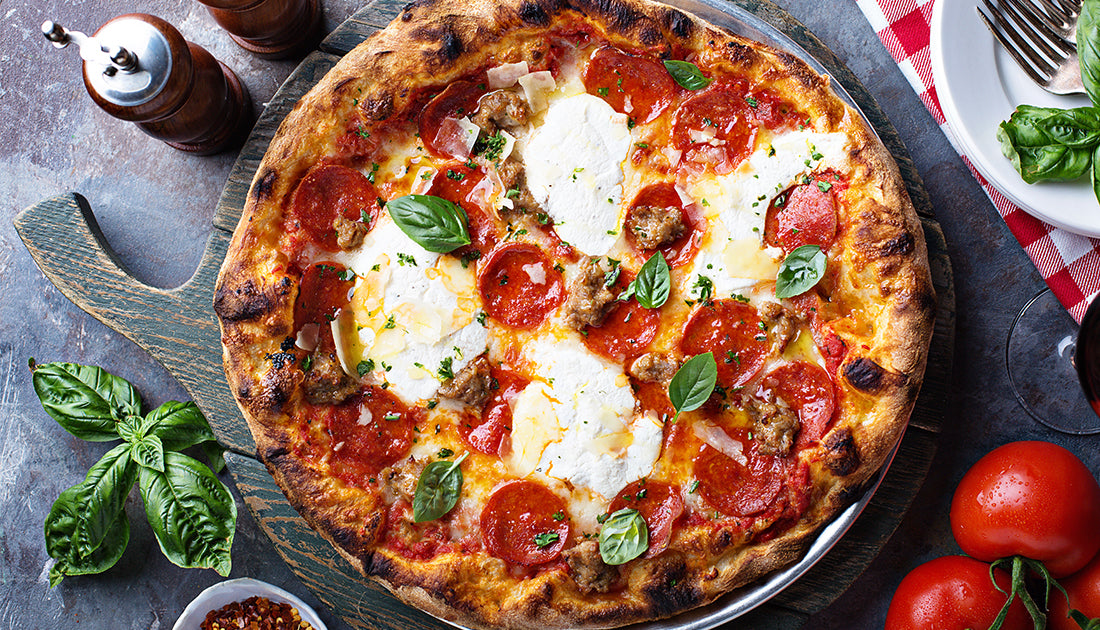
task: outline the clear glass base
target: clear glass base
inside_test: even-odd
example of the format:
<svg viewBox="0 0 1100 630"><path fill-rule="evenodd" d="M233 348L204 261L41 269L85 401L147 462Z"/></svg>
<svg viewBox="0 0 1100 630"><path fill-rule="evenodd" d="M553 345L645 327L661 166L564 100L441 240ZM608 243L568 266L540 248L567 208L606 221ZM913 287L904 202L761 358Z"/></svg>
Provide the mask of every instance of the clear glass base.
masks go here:
<svg viewBox="0 0 1100 630"><path fill-rule="evenodd" d="M1083 435L1100 433L1100 417L1093 410L1082 389L1074 364L1075 343L1078 327L1051 291L1046 289L1030 300L1017 315L1010 330L1006 345L1006 359L1008 374L1013 391L1021 406L1037 421L1055 430L1068 434Z"/></svg>

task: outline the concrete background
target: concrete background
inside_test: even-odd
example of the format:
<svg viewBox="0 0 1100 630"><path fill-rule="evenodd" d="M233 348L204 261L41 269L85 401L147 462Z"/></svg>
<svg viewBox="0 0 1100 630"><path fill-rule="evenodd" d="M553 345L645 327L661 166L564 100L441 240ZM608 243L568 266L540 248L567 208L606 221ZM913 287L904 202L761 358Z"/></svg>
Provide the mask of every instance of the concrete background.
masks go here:
<svg viewBox="0 0 1100 630"><path fill-rule="evenodd" d="M46 579L50 562L43 544L42 523L56 495L79 480L110 444L85 443L70 436L43 412L31 386L27 358L99 365L137 385L149 409L167 400L186 400L187 394L169 374L141 350L72 305L40 274L11 224L19 210L49 196L73 190L87 197L107 238L125 264L141 281L160 287L176 287L192 275L209 234L214 207L235 155L197 157L178 152L98 110L84 92L76 50L55 50L38 34L41 21L51 18L74 30L91 32L115 15L137 11L160 15L237 72L250 91L257 113L297 63L263 61L237 47L198 3L184 0L0 0L0 255L0 628L169 628L192 597L221 578L212 571L178 569L163 558L134 496L128 505L132 526L130 546L116 568L97 576L70 579L51 590ZM967 467L997 445L1022 438L1058 441L1083 457L1094 473L1100 472L1100 438L1067 438L1032 422L1014 401L1005 372L1003 345L1016 310L1043 287L1042 280L905 80L853 1L778 0L778 4L802 21L846 63L874 95L909 147L937 210L954 264L958 314L955 389L933 469L903 524L871 567L841 599L808 622L807 629L881 628L892 592L905 573L923 561L958 551L950 535L947 512L952 491ZM274 554L271 546L238 500L240 515L231 577L251 576L284 587L314 605L332 630L348 628L317 601ZM325 27L330 31L359 7L351 0L325 0Z"/></svg>

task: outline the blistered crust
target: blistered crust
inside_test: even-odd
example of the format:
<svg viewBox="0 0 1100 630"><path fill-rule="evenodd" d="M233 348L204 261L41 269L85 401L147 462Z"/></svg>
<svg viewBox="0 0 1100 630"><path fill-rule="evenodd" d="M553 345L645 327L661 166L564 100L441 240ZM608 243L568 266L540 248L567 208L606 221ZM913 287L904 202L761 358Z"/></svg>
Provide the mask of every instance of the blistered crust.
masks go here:
<svg viewBox="0 0 1100 630"><path fill-rule="evenodd" d="M714 601L717 597L797 561L818 529L851 501L881 467L900 437L923 378L934 303L923 233L892 159L858 116L832 93L827 82L794 56L724 33L672 7L633 0L507 0L503 2L426 0L407 4L392 24L349 53L287 115L259 168L216 288L215 309L221 322L226 374L256 440L259 455L295 508L355 566L406 601L436 616L474 628L609 627L669 616ZM296 184L312 164L336 151L337 139L351 123L414 119L418 94L492 65L537 58L541 51L523 46L532 36L554 28L585 29L628 51L662 58L690 54L708 66L724 68L782 93L812 120L816 131L841 131L851 136L850 179L860 183L847 189L832 269L828 322L849 350L836 375L840 420L819 445L800 455L810 478L809 505L798 522L768 541L745 544L754 533L684 525L677 534L676 548L654 558L635 560L623 569L627 590L609 595L584 595L564 568L517 581L504 562L482 553L450 553L419 563L377 545L386 517L378 496L348 488L304 463L294 449L296 431L286 411L300 399L298 370L277 358L291 332L297 285L278 249L282 213Z"/></svg>

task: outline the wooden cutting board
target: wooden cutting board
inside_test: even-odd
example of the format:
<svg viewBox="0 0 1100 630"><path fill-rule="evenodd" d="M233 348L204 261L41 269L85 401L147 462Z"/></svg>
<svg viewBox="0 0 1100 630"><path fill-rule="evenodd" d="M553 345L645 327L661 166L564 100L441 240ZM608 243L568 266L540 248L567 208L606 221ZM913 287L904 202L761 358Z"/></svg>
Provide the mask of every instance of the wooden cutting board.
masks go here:
<svg viewBox="0 0 1100 630"><path fill-rule="evenodd" d="M16 229L45 276L76 305L147 350L181 382L204 413L227 453L229 469L250 511L294 573L322 600L353 627L415 630L442 627L442 623L397 601L377 585L361 577L295 513L256 456L254 443L223 376L218 325L212 307L214 283L254 173L276 129L294 103L348 51L373 32L385 26L405 4L404 0L375 0L340 26L297 68L271 100L233 166L213 219L214 229L195 275L181 287L165 290L141 284L124 270L105 240L86 201L75 192L47 199L23 211L16 219ZM923 481L932 458L951 383L955 322L953 279L945 242L920 179L899 137L866 90L820 41L769 0L737 0L734 4L789 37L826 68L859 106L897 161L924 226L938 298L937 318L925 383L897 456L871 501L844 538L807 573L767 603L737 620L738 629L793 629L837 598L864 570L893 533Z"/></svg>

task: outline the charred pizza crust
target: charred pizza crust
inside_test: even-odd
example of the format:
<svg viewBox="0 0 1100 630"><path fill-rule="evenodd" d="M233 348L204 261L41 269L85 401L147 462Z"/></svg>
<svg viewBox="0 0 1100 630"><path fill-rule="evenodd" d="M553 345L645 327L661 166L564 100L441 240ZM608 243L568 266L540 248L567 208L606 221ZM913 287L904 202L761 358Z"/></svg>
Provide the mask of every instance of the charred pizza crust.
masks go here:
<svg viewBox="0 0 1100 630"><path fill-rule="evenodd" d="M923 377L934 303L923 233L891 158L856 113L834 96L827 81L791 55L716 29L678 9L638 0L414 2L406 6L390 26L370 38L346 56L289 113L258 169L217 285L214 309L220 318L227 377L257 444L259 454L293 506L359 570L386 585L396 596L436 616L472 627L612 627L687 611L795 561L818 529L844 507L880 468L903 431ZM824 299L818 316L841 338L848 352L834 374L839 420L803 463L807 506L784 530L739 532L703 523L684 527L674 547L652 558L641 558L619 569L624 589L609 593L592 592L584 582L598 577L600 561L591 544L579 543L571 567L529 572L518 578L505 562L482 552L447 554L416 561L379 544L387 526L383 494L350 487L301 457L302 429L295 415L302 405L303 372L294 366L294 306L302 278L280 249L286 211L296 188L313 165L347 151L341 145L349 127L414 119L425 89L438 89L488 66L526 60L536 64L545 51L542 35L555 29L582 30L623 49L660 59L694 54L700 66L722 70L765 86L793 102L814 127L824 131L843 131L850 139L844 213L830 259L831 273L817 290ZM580 576L590 564L597 576Z"/></svg>

